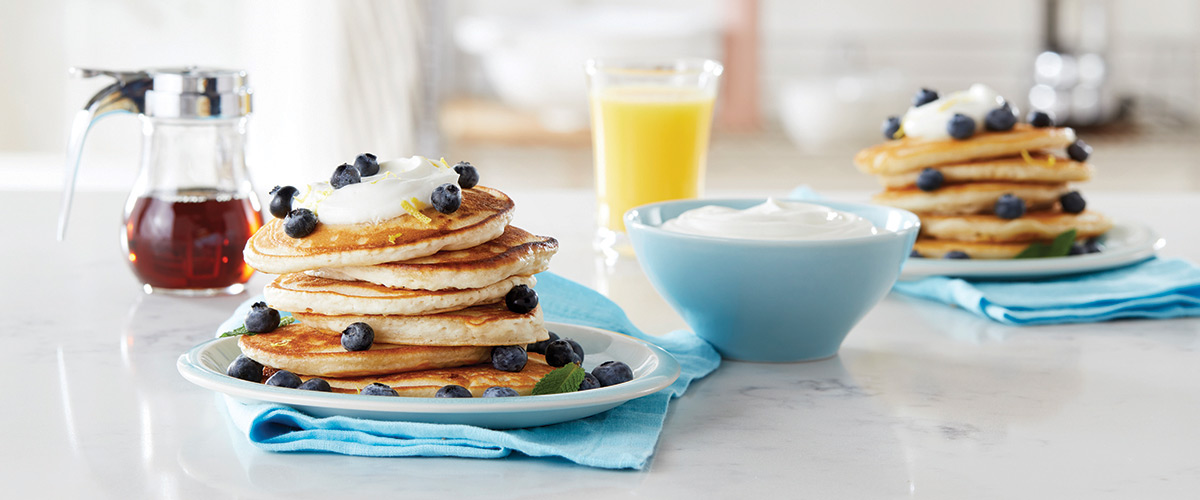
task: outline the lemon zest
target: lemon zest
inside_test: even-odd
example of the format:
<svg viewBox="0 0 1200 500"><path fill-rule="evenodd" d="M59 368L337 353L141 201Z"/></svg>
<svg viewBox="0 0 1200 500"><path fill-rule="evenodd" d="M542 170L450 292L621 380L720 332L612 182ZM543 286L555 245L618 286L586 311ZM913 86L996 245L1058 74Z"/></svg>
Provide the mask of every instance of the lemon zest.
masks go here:
<svg viewBox="0 0 1200 500"><path fill-rule="evenodd" d="M294 198L294 200L303 203L307 197L312 191L312 187L310 184L306 184L305 187L306 188L304 194L300 196Z"/></svg>
<svg viewBox="0 0 1200 500"><path fill-rule="evenodd" d="M902 122L898 127L896 131L892 135L892 139L900 139L905 137L904 127Z"/></svg>
<svg viewBox="0 0 1200 500"><path fill-rule="evenodd" d="M392 171L386 171L381 178L370 182L372 185L377 183L381 181L392 177L396 177L396 173L395 175Z"/></svg>
<svg viewBox="0 0 1200 500"><path fill-rule="evenodd" d="M944 103L939 107L939 112L943 112L947 110L962 100L959 98L950 98Z"/></svg>
<svg viewBox="0 0 1200 500"><path fill-rule="evenodd" d="M387 237L389 244L395 244L395 240L399 237L403 235L403 233L402 232L398 232Z"/></svg>
<svg viewBox="0 0 1200 500"><path fill-rule="evenodd" d="M431 223L431 219L419 211L422 209L416 207L423 204L414 197L413 199L401 201L401 205L405 211L422 223L427 225Z"/></svg>
<svg viewBox="0 0 1200 500"><path fill-rule="evenodd" d="M1053 155L1048 155L1047 160L1047 166L1052 167L1055 165L1056 161L1056 157Z"/></svg>
<svg viewBox="0 0 1200 500"><path fill-rule="evenodd" d="M441 157L439 161L440 161L441 165L446 168L449 169L451 168L448 163L445 159L444 157Z"/></svg>
<svg viewBox="0 0 1200 500"><path fill-rule="evenodd" d="M1027 150L1021 150L1020 153L1022 157L1026 163L1031 165L1035 163L1032 157Z"/></svg>

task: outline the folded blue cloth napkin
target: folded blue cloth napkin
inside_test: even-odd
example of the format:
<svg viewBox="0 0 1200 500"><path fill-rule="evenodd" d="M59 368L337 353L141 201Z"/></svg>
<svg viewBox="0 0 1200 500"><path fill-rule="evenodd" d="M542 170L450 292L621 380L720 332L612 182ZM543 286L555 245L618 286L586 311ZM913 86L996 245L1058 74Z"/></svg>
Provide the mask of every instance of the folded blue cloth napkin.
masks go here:
<svg viewBox="0 0 1200 500"><path fill-rule="evenodd" d="M482 458L503 458L514 451L531 456L556 456L587 466L617 469L641 469L647 464L659 437L670 400L683 394L691 381L707 375L718 367L721 358L709 344L687 331L675 331L663 336L648 336L633 325L620 307L602 295L584 286L549 272L537 274L537 290L546 320L601 328L622 333L654 343L671 353L681 364L681 374L676 382L660 392L630 401L598 415L570 422L528 429L494 430L471 426L369 420L343 417L316 418L281 405L269 404L245 405L226 398L231 418L257 447L272 451L316 451L365 456L440 456ZM251 303L262 298L255 298L245 303L217 331L224 332L240 326Z"/></svg>

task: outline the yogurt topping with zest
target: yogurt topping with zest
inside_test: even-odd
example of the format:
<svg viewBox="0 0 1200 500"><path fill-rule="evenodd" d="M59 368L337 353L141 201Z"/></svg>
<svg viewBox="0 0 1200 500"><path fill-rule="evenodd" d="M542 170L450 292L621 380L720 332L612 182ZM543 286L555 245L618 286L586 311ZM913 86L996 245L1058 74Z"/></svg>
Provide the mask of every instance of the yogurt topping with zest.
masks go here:
<svg viewBox="0 0 1200 500"><path fill-rule="evenodd" d="M315 212L322 224L345 224L376 223L408 213L404 206L405 202L419 210L432 204L431 195L438 186L448 183L456 184L459 176L449 165L420 156L414 156L381 162L378 174L362 178L361 182L334 189L328 181L314 183L300 189L300 194L295 197L293 208L306 208Z"/></svg>
<svg viewBox="0 0 1200 500"><path fill-rule="evenodd" d="M950 137L946 125L955 114L964 114L976 122L976 130L984 131L984 121L988 112L1003 105L1005 100L991 88L982 84L974 84L967 90L952 93L918 107L911 107L902 118L902 126L905 136L929 139L945 139Z"/></svg>
<svg viewBox="0 0 1200 500"><path fill-rule="evenodd" d="M866 236L878 234L879 230L869 221L854 214L811 203L784 201L768 198L764 203L742 210L723 206L711 205L689 210L663 223L661 227L666 230L681 233L706 236L742 239L767 240L831 240Z"/></svg>

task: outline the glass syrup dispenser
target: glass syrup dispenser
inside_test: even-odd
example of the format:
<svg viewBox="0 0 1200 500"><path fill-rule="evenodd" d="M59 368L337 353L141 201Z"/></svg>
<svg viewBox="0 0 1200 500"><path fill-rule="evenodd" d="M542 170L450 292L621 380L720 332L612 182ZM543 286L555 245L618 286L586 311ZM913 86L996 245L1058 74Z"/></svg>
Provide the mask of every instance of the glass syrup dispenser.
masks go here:
<svg viewBox="0 0 1200 500"><path fill-rule="evenodd" d="M260 205L249 178L245 162L246 126L251 110L251 95L245 71L189 67L123 72L72 68L71 73L80 77L108 76L117 80L97 93L75 117L68 144L66 183L59 223L59 240L64 238L83 145L89 129L97 120L113 113L136 113L141 121L143 136L140 171L125 205L122 243L130 265L146 292L196 296L240 293L254 271L243 261L242 252L248 238L262 225Z"/></svg>

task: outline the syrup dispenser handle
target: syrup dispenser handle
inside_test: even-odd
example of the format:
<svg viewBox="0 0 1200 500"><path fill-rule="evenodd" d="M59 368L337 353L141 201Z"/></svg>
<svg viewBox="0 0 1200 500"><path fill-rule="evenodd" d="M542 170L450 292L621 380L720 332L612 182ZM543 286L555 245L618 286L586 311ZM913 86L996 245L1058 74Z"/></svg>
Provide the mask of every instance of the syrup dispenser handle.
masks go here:
<svg viewBox="0 0 1200 500"><path fill-rule="evenodd" d="M145 92L153 87L153 79L148 73L137 71L131 72L78 68L69 68L69 74L79 78L91 78L97 76L106 76L114 78L116 82L100 90L74 117L68 143L64 188L59 219L57 236L58 242L64 239L72 202L84 142L91 126L101 118L118 113L143 113L145 109Z"/></svg>

